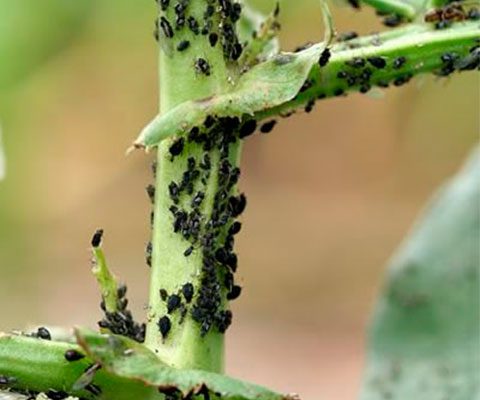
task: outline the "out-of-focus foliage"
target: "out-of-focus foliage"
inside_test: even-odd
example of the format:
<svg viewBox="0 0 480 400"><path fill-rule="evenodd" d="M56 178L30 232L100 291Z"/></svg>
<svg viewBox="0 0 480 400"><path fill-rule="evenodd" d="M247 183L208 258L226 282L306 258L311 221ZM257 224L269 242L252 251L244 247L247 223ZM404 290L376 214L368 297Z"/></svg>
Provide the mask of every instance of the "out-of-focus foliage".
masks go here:
<svg viewBox="0 0 480 400"><path fill-rule="evenodd" d="M390 399L395 400L414 399L431 400L436 399L471 400L480 398L480 383L478 376L480 361L479 245L480 241L480 155L478 151L455 179L437 195L426 214L390 265L387 284L376 310L371 334L367 373L362 400Z"/></svg>
<svg viewBox="0 0 480 400"><path fill-rule="evenodd" d="M4 178L5 174L6 167L5 164L5 157L3 148L2 135L1 124L0 126L0 181Z"/></svg>
<svg viewBox="0 0 480 400"><path fill-rule="evenodd" d="M0 92L11 86L37 68L44 61L67 45L81 27L93 4L93 0L44 0L40 1L24 0L0 0Z"/></svg>

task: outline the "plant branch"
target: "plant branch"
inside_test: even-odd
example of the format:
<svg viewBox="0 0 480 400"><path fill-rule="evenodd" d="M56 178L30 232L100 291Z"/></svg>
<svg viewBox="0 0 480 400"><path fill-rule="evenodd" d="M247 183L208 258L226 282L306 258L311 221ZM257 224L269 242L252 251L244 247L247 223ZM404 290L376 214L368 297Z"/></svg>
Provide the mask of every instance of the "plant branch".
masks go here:
<svg viewBox="0 0 480 400"><path fill-rule="evenodd" d="M379 35L374 35L334 45L331 49L332 57L325 67L313 66L308 78L308 89L300 93L292 100L273 108L256 113L256 118L259 119L288 114L298 108L307 105L311 107L316 100L345 95L349 92L367 93L373 87L385 88L389 86L400 86L406 83L413 77L420 74L432 73L438 76L445 76L455 73L475 69L479 67L479 53L476 49L480 36L480 28L476 22L461 22L446 30L435 30L425 25L412 25ZM385 63L384 68L377 68L367 60L383 59ZM361 68L353 66L364 64Z"/></svg>
<svg viewBox="0 0 480 400"><path fill-rule="evenodd" d="M71 390L77 381L92 364L91 360L87 357L74 361L67 361L65 355L67 351L73 351L81 354L83 350L75 344L56 342L23 336L0 333L0 375L8 379L10 384L1 386L3 388L22 389L31 391L46 392L50 391L65 392L86 399L94 399L99 398L87 389ZM104 399L128 400L133 398L144 399L159 399L158 392L141 384L117 377L99 369L94 375L91 383L101 388Z"/></svg>
<svg viewBox="0 0 480 400"><path fill-rule="evenodd" d="M331 56L327 64L320 66L317 62L323 46L318 44L297 53L282 53L269 60L257 65L241 76L234 88L226 93L196 101L186 101L166 113L155 118L142 132L135 143L136 147L154 147L170 135L183 135L196 126L200 125L207 115L215 115L219 117L252 115L258 120L290 114L300 107L312 108L316 100L344 95L352 91L368 92L373 87L399 86L405 84L415 75L429 73L445 76L455 72L478 68L479 62L478 42L480 35L480 29L476 22L460 22L445 30L436 30L425 24L413 25L333 45L329 50Z"/></svg>
<svg viewBox="0 0 480 400"><path fill-rule="evenodd" d="M105 306L105 310L110 313L113 313L117 311L119 301L117 280L113 274L108 268L103 250L101 247L101 241L103 233L103 230L98 230L95 234L92 241L92 252L94 257L93 261L92 272L97 280Z"/></svg>

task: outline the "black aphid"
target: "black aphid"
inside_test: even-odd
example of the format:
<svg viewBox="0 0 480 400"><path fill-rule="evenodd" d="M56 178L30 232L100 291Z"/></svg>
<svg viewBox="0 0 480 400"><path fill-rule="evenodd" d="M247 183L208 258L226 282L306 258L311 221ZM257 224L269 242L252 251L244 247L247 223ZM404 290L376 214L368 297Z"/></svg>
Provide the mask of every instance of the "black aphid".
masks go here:
<svg viewBox="0 0 480 400"><path fill-rule="evenodd" d="M189 16L187 20L188 26L191 31L196 35L198 35L200 32L199 25L197 21L193 16Z"/></svg>
<svg viewBox="0 0 480 400"><path fill-rule="evenodd" d="M164 301L166 301L168 296L168 291L167 293L166 289L163 288L159 290L160 298Z"/></svg>
<svg viewBox="0 0 480 400"><path fill-rule="evenodd" d="M397 77L393 82L394 85L397 86L401 86L409 82L412 77L411 73L400 77Z"/></svg>
<svg viewBox="0 0 480 400"><path fill-rule="evenodd" d="M35 337L46 340L51 340L51 335L48 329L44 327L39 327L35 333L34 334Z"/></svg>
<svg viewBox="0 0 480 400"><path fill-rule="evenodd" d="M473 7L468 11L467 15L467 19L472 20L479 20L480 18L480 10L477 8Z"/></svg>
<svg viewBox="0 0 480 400"><path fill-rule="evenodd" d="M198 58L195 62L195 68L198 73L201 73L207 76L209 76L211 72L210 71L210 66L208 62L204 59L202 58Z"/></svg>
<svg viewBox="0 0 480 400"><path fill-rule="evenodd" d="M146 263L150 268L152 264L152 252L153 250L152 243L153 242L149 241L146 246L145 249L145 257Z"/></svg>
<svg viewBox="0 0 480 400"><path fill-rule="evenodd" d="M242 124L239 131L239 136L240 138L244 138L249 136L254 133L257 127L257 123L255 119L251 119Z"/></svg>
<svg viewBox="0 0 480 400"><path fill-rule="evenodd" d="M118 286L117 291L117 295L119 299L124 298L127 292L127 286L124 284L122 284Z"/></svg>
<svg viewBox="0 0 480 400"><path fill-rule="evenodd" d="M352 31L347 31L349 32L343 32L337 35L337 41L347 41L352 40L358 37L358 35L356 32Z"/></svg>
<svg viewBox="0 0 480 400"><path fill-rule="evenodd" d="M389 82L385 80L380 80L376 83L377 85L378 86L382 88L388 88L389 86Z"/></svg>
<svg viewBox="0 0 480 400"><path fill-rule="evenodd" d="M345 64L351 67L356 68L361 68L365 66L365 61L363 58L357 57L355 57L350 60L348 60Z"/></svg>
<svg viewBox="0 0 480 400"><path fill-rule="evenodd" d="M302 93L304 92L313 86L314 82L312 80L308 79L304 82L304 83L300 89L300 93Z"/></svg>
<svg viewBox="0 0 480 400"><path fill-rule="evenodd" d="M240 222L236 221L230 226L228 233L231 235L235 235L239 233L241 229L242 224Z"/></svg>
<svg viewBox="0 0 480 400"><path fill-rule="evenodd" d="M399 56L394 59L392 64L394 69L399 69L405 64L407 60L406 57L402 56Z"/></svg>
<svg viewBox="0 0 480 400"><path fill-rule="evenodd" d="M310 113L313 109L315 105L315 101L314 99L310 99L305 106L304 110L306 113Z"/></svg>
<svg viewBox="0 0 480 400"><path fill-rule="evenodd" d="M238 298L240 296L242 289L240 286L236 285L235 284L229 292L228 291L227 298L229 300L234 300Z"/></svg>
<svg viewBox="0 0 480 400"><path fill-rule="evenodd" d="M194 293L194 288L192 284L190 283L185 283L182 287L182 293L187 303L190 303L193 297Z"/></svg>
<svg viewBox="0 0 480 400"><path fill-rule="evenodd" d="M67 392L63 391L58 391L51 389L46 392L48 399L55 400L63 400L68 398L69 396L69 394Z"/></svg>
<svg viewBox="0 0 480 400"><path fill-rule="evenodd" d="M168 297L167 304L167 310L168 314L170 314L180 307L181 303L181 297L176 294L172 294L172 295Z"/></svg>
<svg viewBox="0 0 480 400"><path fill-rule="evenodd" d="M360 4L359 0L347 0L351 7L353 7L355 9L360 9Z"/></svg>
<svg viewBox="0 0 480 400"><path fill-rule="evenodd" d="M162 16L160 20L160 27L162 28L164 35L168 38L172 38L174 34L173 30L169 22L166 18Z"/></svg>
<svg viewBox="0 0 480 400"><path fill-rule="evenodd" d="M185 50L190 46L190 42L187 40L182 40L184 41L179 42L177 46L177 51L181 51L180 52Z"/></svg>
<svg viewBox="0 0 480 400"><path fill-rule="evenodd" d="M208 39L211 47L213 47L217 44L218 40L218 34L214 32L213 32L208 35Z"/></svg>
<svg viewBox="0 0 480 400"><path fill-rule="evenodd" d="M215 12L215 9L213 5L212 4L208 4L206 8L204 14L204 18L207 19L211 18Z"/></svg>
<svg viewBox="0 0 480 400"><path fill-rule="evenodd" d="M203 201L203 200L205 196L204 192L198 191L192 200L192 204L191 202L192 208L194 208L199 207Z"/></svg>
<svg viewBox="0 0 480 400"><path fill-rule="evenodd" d="M329 48L325 48L322 52L319 58L318 63L320 67L324 67L328 62L330 60L331 54Z"/></svg>
<svg viewBox="0 0 480 400"><path fill-rule="evenodd" d="M210 115L208 115L205 120L203 124L206 129L208 129L212 127L215 123L216 121L214 117Z"/></svg>
<svg viewBox="0 0 480 400"><path fill-rule="evenodd" d="M260 130L260 132L264 133L268 133L271 132L277 123L277 121L275 120L270 120L261 125Z"/></svg>
<svg viewBox="0 0 480 400"><path fill-rule="evenodd" d="M371 89L371 85L367 83L366 83L362 85L361 85L359 89L360 93L366 94L364 93L366 93Z"/></svg>
<svg viewBox="0 0 480 400"><path fill-rule="evenodd" d="M233 197L233 196L229 198L229 207L230 215L235 218L239 216L244 210L245 210L247 202L246 197L243 193L237 197Z"/></svg>
<svg viewBox="0 0 480 400"><path fill-rule="evenodd" d="M165 339L170 331L171 327L171 322L168 316L164 316L159 319L158 324L159 330L163 338L164 339Z"/></svg>
<svg viewBox="0 0 480 400"><path fill-rule="evenodd" d="M180 1L175 5L174 10L177 15L184 15L187 7L187 4L185 3L186 2Z"/></svg>
<svg viewBox="0 0 480 400"><path fill-rule="evenodd" d="M159 0L159 3L162 11L166 11L169 5L170 1L171 0Z"/></svg>
<svg viewBox="0 0 480 400"><path fill-rule="evenodd" d="M155 193L155 186L151 184L150 184L146 187L146 191L151 202L152 203L154 203ZM97 247L99 246L94 246Z"/></svg>
<svg viewBox="0 0 480 400"><path fill-rule="evenodd" d="M452 63L456 61L459 57L459 56L457 53L453 52L445 52L440 57L443 63Z"/></svg>
<svg viewBox="0 0 480 400"><path fill-rule="evenodd" d="M185 142L183 137L182 137L178 139L170 146L169 151L172 156L172 159L176 156L180 155L182 152L184 148L184 144Z"/></svg>
<svg viewBox="0 0 480 400"><path fill-rule="evenodd" d="M9 385L14 384L17 382L17 378L9 376L1 375L0 376L0 385Z"/></svg>
<svg viewBox="0 0 480 400"><path fill-rule="evenodd" d="M100 246L102 240L103 234L104 233L103 229L97 229L93 236L91 240L91 243L92 247L96 248Z"/></svg>
<svg viewBox="0 0 480 400"><path fill-rule="evenodd" d="M194 249L193 246L188 247L184 252L184 255L185 257L189 257L192 253Z"/></svg>
<svg viewBox="0 0 480 400"><path fill-rule="evenodd" d="M216 321L217 329L218 329L220 333L225 333L228 328L231 324L232 320L232 312L229 310L224 310L226 311L221 311L216 317Z"/></svg>
<svg viewBox="0 0 480 400"><path fill-rule="evenodd" d="M64 353L64 357L67 361L72 362L80 360L84 358L85 356L85 355L74 349L69 349Z"/></svg>
<svg viewBox="0 0 480 400"><path fill-rule="evenodd" d="M383 21L383 24L388 27L396 27L400 25L403 21L403 17L397 14L392 14L387 16L386 16Z"/></svg>
<svg viewBox="0 0 480 400"><path fill-rule="evenodd" d="M374 56L376 57L371 57L367 58L368 62L376 68L381 69L385 68L386 64L386 60L382 57L378 57Z"/></svg>

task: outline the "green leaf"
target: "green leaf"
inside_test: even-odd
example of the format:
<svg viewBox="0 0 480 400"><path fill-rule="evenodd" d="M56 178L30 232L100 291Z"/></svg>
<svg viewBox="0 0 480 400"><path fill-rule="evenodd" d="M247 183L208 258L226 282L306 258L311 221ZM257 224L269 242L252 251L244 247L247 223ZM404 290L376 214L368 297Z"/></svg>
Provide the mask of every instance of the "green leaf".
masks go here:
<svg viewBox="0 0 480 400"><path fill-rule="evenodd" d="M242 53L240 64L244 66L253 64L250 60L256 61L259 60L265 60L275 55L280 51L279 39L277 38L279 25L274 11L270 16L266 17L245 3L242 8L242 13L237 25L237 32L241 43L247 43Z"/></svg>
<svg viewBox="0 0 480 400"><path fill-rule="evenodd" d="M366 400L388 399L395 400L415 399L430 400L446 399L453 400L471 400L480 398L480 381L477 374L480 369L480 334L479 257L478 248L480 241L480 155L478 150L459 174L435 196L425 214L415 226L412 233L393 259L388 270L386 286L377 305L370 334L367 370L361 399Z"/></svg>
<svg viewBox="0 0 480 400"><path fill-rule="evenodd" d="M165 391L180 390L184 396L197 393L206 386L210 392L221 394L221 400L294 400L291 396L284 396L259 386L242 382L226 376L205 371L195 370L179 370L168 366L160 361L158 357L144 346L122 336L110 335L101 335L85 329L77 329L76 334L80 345L93 360L101 364L103 369L120 378L140 382L149 387L154 387Z"/></svg>
<svg viewBox="0 0 480 400"><path fill-rule="evenodd" d="M196 101L188 101L180 104L165 114L157 117L144 129L134 144L135 147L150 147L155 146L162 140L169 136L184 134L195 126L200 126L208 115L214 115L218 117L252 115L258 111L270 108L293 99L299 91L312 67L318 59L324 45L316 45L296 54L288 53L282 53L254 67L242 76L231 92L222 95Z"/></svg>

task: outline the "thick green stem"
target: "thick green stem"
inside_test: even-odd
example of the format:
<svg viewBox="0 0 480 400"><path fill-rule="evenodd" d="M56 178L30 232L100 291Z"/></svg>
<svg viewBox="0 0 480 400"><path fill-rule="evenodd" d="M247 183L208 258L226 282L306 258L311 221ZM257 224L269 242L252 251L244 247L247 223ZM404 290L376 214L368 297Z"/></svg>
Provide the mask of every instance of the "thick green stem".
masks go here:
<svg viewBox="0 0 480 400"><path fill-rule="evenodd" d="M169 187L173 182L179 185L188 167L188 159L193 160L197 166L201 163L205 152L202 145L186 139L181 155L174 158L169 150L176 138L164 141L158 148L155 193L153 234L152 245L152 264L149 309L145 345L151 349L167 364L182 369L191 368L202 369L222 373L224 365L224 334L214 330L202 333L198 322L194 321L191 314L192 305L195 300L188 302L184 300L181 308L168 314L166 301L159 296L161 290L169 296L176 295L182 296L182 287L187 284L193 285L195 297L199 290L202 278L203 255L199 243L195 244L191 255L187 256L183 253L193 244L179 232L174 232L174 214L170 209L174 205ZM221 44L210 46L208 35L195 35L186 28L175 32L173 38L160 37L161 44L160 59L160 114L165 113L181 102L203 98L228 91L230 84L235 78L235 72L225 60ZM220 155L218 150L213 149L208 152L211 166L208 176L193 182L191 193L183 193L176 205L189 213L194 196L201 191L205 196L199 208L203 224L211 217L214 199L218 186L217 178L219 166ZM188 6L187 15L195 17L197 21L203 21L204 12L209 2L205 0L192 0ZM201 57L208 62L211 74L204 74L195 69L195 62ZM159 331L159 320L163 317L170 321L171 327L166 334ZM171 5L163 15L173 26L175 20L174 13ZM230 158L233 165L237 165L239 145L230 151ZM188 40L190 44L187 50L180 52L175 49L183 40ZM214 30L219 24L220 16L217 9L212 18ZM222 302L226 302L224 295Z"/></svg>
<svg viewBox="0 0 480 400"><path fill-rule="evenodd" d="M12 385L2 385L2 389L9 387L33 391L46 392L50 390L67 392L85 399L94 399L99 398L86 390L72 390L72 388L92 362L88 357L75 361L66 361L65 352L73 350L79 352L83 352L77 345L50 341L15 335L0 334L0 376L9 377ZM152 388L147 388L143 384L119 378L100 369L93 378L93 383L101 388L104 399L128 400L134 398L149 400L159 398L157 390Z"/></svg>

